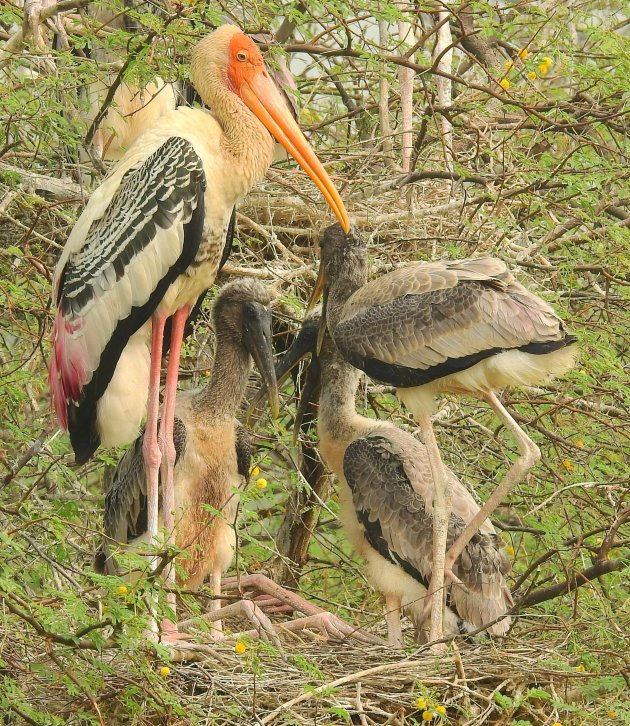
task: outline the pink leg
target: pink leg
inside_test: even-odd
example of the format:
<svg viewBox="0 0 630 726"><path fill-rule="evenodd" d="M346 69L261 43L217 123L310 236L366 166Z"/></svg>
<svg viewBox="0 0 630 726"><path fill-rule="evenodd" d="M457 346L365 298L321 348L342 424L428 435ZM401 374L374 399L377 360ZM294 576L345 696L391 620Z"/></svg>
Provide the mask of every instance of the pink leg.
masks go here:
<svg viewBox="0 0 630 726"><path fill-rule="evenodd" d="M244 599L181 622L177 625L180 631L188 630L201 621L208 623L221 623L222 619L239 615L248 619L255 627L255 631L248 631L248 635L254 638L262 637L267 642L273 643L276 647L281 648L281 644L272 624L268 617L253 601ZM222 638L223 627L218 634L215 629L213 634L216 639Z"/></svg>
<svg viewBox="0 0 630 726"><path fill-rule="evenodd" d="M147 531L152 545L156 542L158 527L158 503L159 499L158 488L160 463L162 455L158 443L158 421L162 342L166 318L162 315L155 314L152 319L152 332L150 374L147 408L147 416L143 446L143 452L147 482L147 504L148 512Z"/></svg>
<svg viewBox="0 0 630 726"><path fill-rule="evenodd" d="M172 320L171 342L164 395L163 408L158 441L162 454L161 469L162 491L162 507L164 524L167 534L169 544L175 545L176 539L174 520L175 501L173 473L176 453L173 438L175 407L176 401L180 356L185 324L190 310L189 306L184 306L175 313ZM170 563L165 569L165 582L168 588L175 584L174 568ZM169 593L166 600L175 614L176 608L176 599L174 593Z"/></svg>
<svg viewBox="0 0 630 726"><path fill-rule="evenodd" d="M302 627L310 625L316 625L330 637L337 639L353 638L362 642L383 644L381 639L345 622L335 615L311 603L300 596L282 587L259 572L238 577L226 578L223 583L225 589L253 589L271 596L291 607L295 610L306 615L309 619L301 619Z"/></svg>
<svg viewBox="0 0 630 726"><path fill-rule="evenodd" d="M161 454L158 444L158 423L161 358L163 335L166 317L156 313L152 319L152 333L149 386L147 408L147 416L143 446L143 453L147 485L147 530L150 545L156 544L158 528L159 476ZM155 619L151 617L148 630L152 637L156 637L157 625Z"/></svg>

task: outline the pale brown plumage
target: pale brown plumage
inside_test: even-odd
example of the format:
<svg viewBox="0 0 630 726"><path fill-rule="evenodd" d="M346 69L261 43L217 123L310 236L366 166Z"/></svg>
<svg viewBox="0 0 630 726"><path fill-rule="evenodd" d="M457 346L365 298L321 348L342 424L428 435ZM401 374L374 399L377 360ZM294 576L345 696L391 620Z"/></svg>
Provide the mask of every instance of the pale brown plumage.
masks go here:
<svg viewBox="0 0 630 726"><path fill-rule="evenodd" d="M179 393L176 405L174 435L176 458L174 473L176 545L188 554L178 559L185 576L180 582L190 589L197 589L208 575L212 576L215 588L220 591L220 578L231 563L235 544L235 526L239 491L247 481L249 474L250 452L249 435L234 417L245 391L253 355L275 398L271 351L271 314L268 308L271 298L269 291L256 281L238 281L224 287L218 297L213 310L214 328L217 340L215 359L211 379L203 389ZM143 436L140 436L119 462L105 501L104 529L106 537L105 550L110 555L105 564L108 572L116 571L111 553L118 544L138 549L148 545L146 498L146 475L143 454ZM164 524L160 505L160 526Z"/></svg>
<svg viewBox="0 0 630 726"><path fill-rule="evenodd" d="M540 457L539 450L501 404L494 391L507 386L540 383L571 368L575 360L574 338L566 334L561 321L550 306L518 283L502 261L492 258L410 264L367 283L367 250L364 242L354 230L347 235L335 224L326 230L321 242L321 265L313 298L324 290L326 326L344 358L374 379L395 386L399 397L414 415L422 430L434 479L434 567L430 590L433 594L431 640L438 639L442 630L440 601L445 572L452 579L454 561L481 524ZM451 482L440 455L430 419L437 395L445 392L474 395L486 400L516 439L521 456L449 551L445 554Z"/></svg>
<svg viewBox="0 0 630 726"><path fill-rule="evenodd" d="M348 538L358 554L364 558L366 578L385 596L389 637L391 645L402 646L399 617L401 607L409 614L421 639L427 638L426 605L427 588L433 570L432 541L434 483L425 446L412 436L389 422L365 418L356 413L354 397L361 373L344 361L328 335L324 337L319 356L315 354L319 315L313 314L305 322L296 340L277 366L276 373L279 379L304 355L311 353L314 357L309 374L309 389L321 383L317 428L320 451L324 460L340 481L341 520ZM509 598L505 577L510 565L501 550L502 544L487 521L469 543L453 568L466 587L452 586L446 620L446 632L454 634L492 622L506 614ZM449 542L453 542L479 509L472 497L451 471L447 470L453 492L453 508L448 527ZM508 616L489 627L493 634L504 634L511 624ZM303 391L303 397L308 398L310 393Z"/></svg>

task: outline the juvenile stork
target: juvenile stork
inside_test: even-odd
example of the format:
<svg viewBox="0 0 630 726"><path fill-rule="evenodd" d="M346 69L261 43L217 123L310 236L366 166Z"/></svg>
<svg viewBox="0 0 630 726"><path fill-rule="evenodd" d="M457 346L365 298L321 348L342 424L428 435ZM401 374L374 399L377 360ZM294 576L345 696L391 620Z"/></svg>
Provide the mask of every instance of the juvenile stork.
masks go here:
<svg viewBox="0 0 630 726"><path fill-rule="evenodd" d="M346 209L330 179L289 112L267 71L257 46L235 26L223 26L197 44L192 56L191 77L204 102L214 110L180 108L164 115L136 141L93 195L71 233L56 270L52 295L58 307L49 370L50 395L61 426L68 429L77 463L88 461L99 445L120 445L135 439L146 408L147 418L143 449L147 474L148 537L156 538L158 517L158 471L162 462L165 527L172 532L174 444L173 421L182 334L190 308L216 276L232 208L263 177L271 161L274 136L293 156L321 190L344 229L350 229ZM157 432L161 352L165 320L172 315L173 322L159 441Z"/></svg>
<svg viewBox="0 0 630 726"><path fill-rule="evenodd" d="M325 323L343 358L376 380L396 387L399 398L413 414L422 431L435 484L434 493L434 565L430 591L433 597L431 641L440 637L444 572L455 581L454 562L474 533L541 456L539 450L502 404L494 391L505 387L537 384L567 371L576 361L575 338L567 334L552 307L518 283L501 260L489 258L410 264L367 283L368 259L365 243L355 231L347 234L335 224L327 229L321 242L321 262L313 302L323 293ZM441 459L430 418L438 395L446 393L473 395L486 401L516 440L520 456L445 556L451 479Z"/></svg>
<svg viewBox="0 0 630 726"><path fill-rule="evenodd" d="M328 334L324 333L319 355L315 352L321 316L316 311L308 317L292 345L275 368L279 382L300 359L310 353L312 357L305 388L302 392L301 405L320 387L317 425L318 447L324 461L339 479L340 518L347 537L364 562L367 580L384 595L389 645L402 648L400 613L402 609L412 618L419 641L427 640L427 591L433 568L432 548L434 481L430 468L427 448L415 438L390 422L367 418L356 413L355 396L361 373L345 361ZM451 586L444 628L450 636L488 625L488 632L504 635L510 626L510 617L503 617L511 600L505 577L510 565L501 548L503 544L489 521L485 521L467 544L452 568L462 586ZM453 494L453 506L448 522L448 542L453 543L480 509L471 495L450 470L445 468Z"/></svg>
<svg viewBox="0 0 630 726"><path fill-rule="evenodd" d="M238 502L238 491L249 478L250 460L250 444L248 432L234 419L245 391L253 359L264 380L273 416L278 415L278 397L274 371L271 332L270 292L258 282L242 280L223 286L212 312L216 339L215 358L209 382L202 389L178 393L175 409L174 436L176 458L174 478L176 545L188 554L177 559L185 575L183 582L187 588L197 590L210 575L214 594L213 608L220 609L221 577L232 562L236 539L235 530ZM97 567L111 574L118 574L112 550L118 544L134 550L146 549L150 543L147 525L147 489L142 434L121 459L114 473L112 484L105 498L104 526L105 542L97 558ZM168 637L176 633L169 622L163 622L163 632ZM162 528L166 527L164 513L160 507L159 520Z"/></svg>

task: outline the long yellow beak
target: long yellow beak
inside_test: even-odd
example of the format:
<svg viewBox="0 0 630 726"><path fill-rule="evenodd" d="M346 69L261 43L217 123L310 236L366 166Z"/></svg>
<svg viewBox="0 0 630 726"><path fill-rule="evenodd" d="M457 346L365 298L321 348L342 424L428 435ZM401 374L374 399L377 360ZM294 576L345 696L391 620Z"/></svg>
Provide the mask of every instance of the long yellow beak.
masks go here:
<svg viewBox="0 0 630 726"><path fill-rule="evenodd" d="M344 231L349 232L350 224L347 212L343 202L331 179L290 113L278 90L266 73L261 71L243 81L240 87L241 98L272 135L298 163L321 191Z"/></svg>

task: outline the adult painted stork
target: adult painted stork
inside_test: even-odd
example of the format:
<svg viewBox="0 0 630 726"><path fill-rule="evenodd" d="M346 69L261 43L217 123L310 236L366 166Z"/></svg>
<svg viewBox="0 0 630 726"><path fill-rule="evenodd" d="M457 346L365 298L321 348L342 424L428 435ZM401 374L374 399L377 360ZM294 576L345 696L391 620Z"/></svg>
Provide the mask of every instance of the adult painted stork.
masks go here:
<svg viewBox="0 0 630 726"><path fill-rule="evenodd" d="M172 486L174 461L173 420L182 334L189 310L216 275L233 206L263 177L271 161L274 137L285 147L321 190L344 229L350 229L346 209L330 179L289 112L267 72L261 55L254 43L235 26L222 26L198 44L192 53L191 80L212 112L182 107L164 115L136 141L91 198L71 233L56 269L53 294L57 307L49 372L50 394L61 426L68 429L77 463L88 461L99 445L113 446L134 440L146 408L147 420L143 447L147 470L148 532L155 538L158 518L158 470L163 460L164 504L167 530L172 531ZM165 320L172 315L173 322L159 441L157 431L161 350Z"/></svg>
<svg viewBox="0 0 630 726"><path fill-rule="evenodd" d="M327 332L317 355L316 344L321 325L319 312L313 312L306 320L291 346L275 367L279 382L298 361L309 353L312 357L299 409L319 387L319 411L317 421L318 448L326 464L339 480L340 518L346 535L356 551L364 559L366 579L384 595L389 645L402 648L400 614L402 609L412 618L419 641L427 640L428 587L433 568L433 518L434 480L430 468L427 448L415 438L390 422L366 418L355 411L355 395L362 372L345 361ZM504 577L511 566L502 550L503 544L489 521L485 520L452 567L460 585L450 586L444 631L450 636L488 625L488 631L497 635L506 634L511 619L504 616L512 600ZM450 470L446 469L453 495L453 506L448 522L448 542L452 544L480 509L472 496ZM297 429L300 411L294 424Z"/></svg>
<svg viewBox="0 0 630 726"><path fill-rule="evenodd" d="M341 354L349 363L367 373L373 379L396 387L399 398L411 412L421 428L435 482L434 495L434 565L430 591L433 597L431 641L440 637L444 573L454 580L453 564L469 540L512 488L518 484L540 457L540 451L502 404L494 391L505 387L538 384L567 371L576 361L575 337L568 335L552 307L516 281L502 260L486 258L410 264L367 283L368 257L365 243L354 230L347 234L335 224L327 229L321 242L321 262L313 302L324 292L324 322ZM486 401L516 440L520 456L445 556L451 479L441 459L430 418L438 395L446 393L473 395Z"/></svg>
<svg viewBox="0 0 630 726"><path fill-rule="evenodd" d="M234 418L246 389L253 358L265 384L274 418L278 413L278 396L274 373L269 289L257 282L244 280L230 283L221 288L212 312L216 342L214 362L209 382L202 389L178 393L175 409L174 438L176 456L174 483L176 546L189 555L178 559L179 566L185 575L182 584L195 591L210 576L214 594L213 609L220 609L221 577L232 562L236 539L235 529L238 506L238 492L249 479L250 459L250 443L248 431ZM97 560L97 568L110 574L119 574L112 551L117 546L139 550L146 549L149 534L147 527L147 484L142 434L120 460L105 499L104 525L105 541ZM260 611L244 608L245 613L251 615L269 631L271 627L266 618L260 618ZM166 636L174 634L168 623L164 624ZM164 512L160 509L160 526L165 527Z"/></svg>

